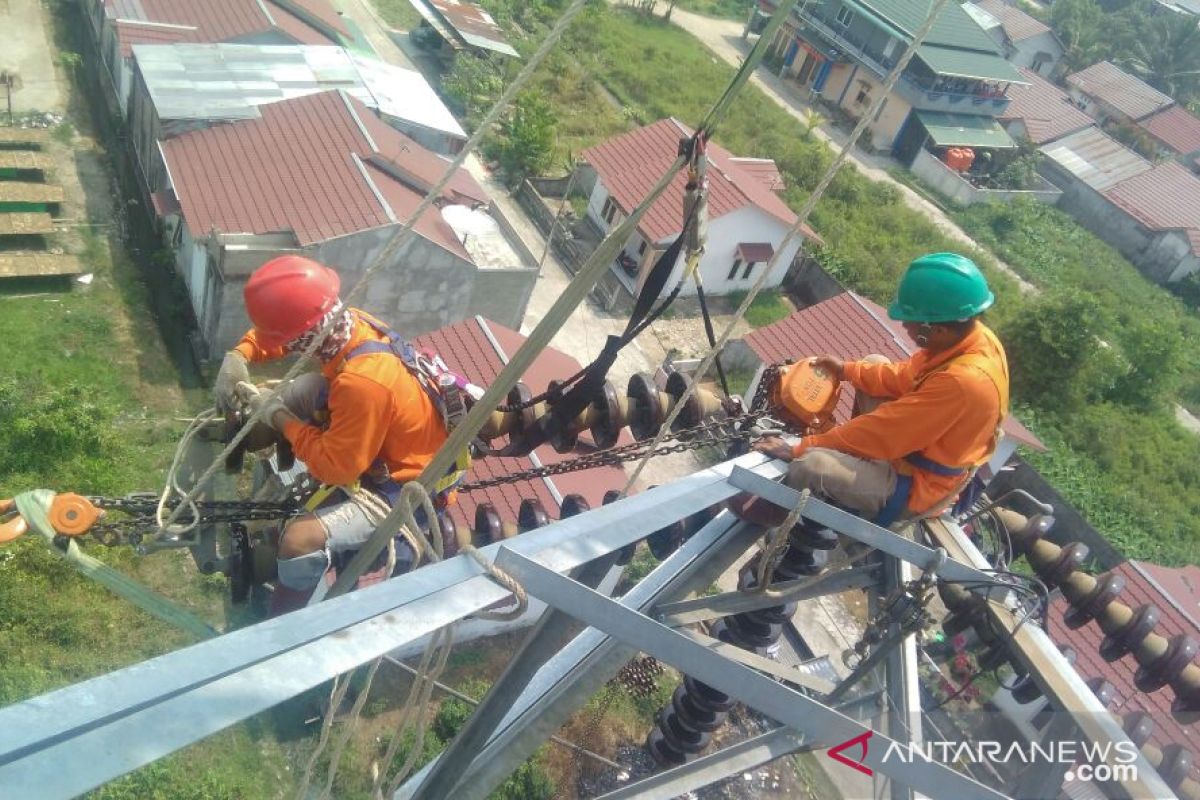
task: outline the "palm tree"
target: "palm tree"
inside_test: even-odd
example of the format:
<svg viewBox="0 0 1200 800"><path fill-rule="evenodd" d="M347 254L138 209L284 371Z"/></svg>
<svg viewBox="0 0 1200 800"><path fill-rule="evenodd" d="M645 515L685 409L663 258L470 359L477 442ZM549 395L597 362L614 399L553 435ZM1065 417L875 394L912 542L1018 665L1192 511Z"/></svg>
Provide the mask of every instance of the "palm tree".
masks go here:
<svg viewBox="0 0 1200 800"><path fill-rule="evenodd" d="M1160 13L1144 21L1141 33L1133 44L1130 55L1124 64L1153 86L1174 98L1183 106L1200 92L1200 26L1195 17L1186 14Z"/></svg>

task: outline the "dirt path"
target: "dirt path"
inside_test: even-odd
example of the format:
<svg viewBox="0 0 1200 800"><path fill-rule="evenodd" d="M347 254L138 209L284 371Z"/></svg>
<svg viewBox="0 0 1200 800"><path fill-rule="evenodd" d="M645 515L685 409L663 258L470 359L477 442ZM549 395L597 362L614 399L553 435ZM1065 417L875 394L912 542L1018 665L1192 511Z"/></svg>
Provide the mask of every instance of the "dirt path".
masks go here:
<svg viewBox="0 0 1200 800"><path fill-rule="evenodd" d="M0 30L5 31L0 52L0 71L16 75L16 87L12 93L13 112L36 111L61 113L65 110L64 93L60 89L53 59L55 51L51 47L51 43L43 22L43 8L40 0L0 0ZM0 106L0 112L7 109Z"/></svg>
<svg viewBox="0 0 1200 800"><path fill-rule="evenodd" d="M900 167L899 163L886 156L865 153L857 148L846 159L871 180L889 184L897 189L907 206L924 215L944 233L959 242L984 249L938 207L888 174L888 169ZM670 21L698 38L713 53L732 66L739 66L750 52L752 42L741 38L742 26L740 22L712 18L675 8ZM761 67L750 80L778 105L807 126L811 107L784 80ZM850 135L827 122L813 129L813 134L833 148L841 149ZM997 259L997 264L1017 281L1023 291L1036 293L1036 287L1024 280L1007 265Z"/></svg>

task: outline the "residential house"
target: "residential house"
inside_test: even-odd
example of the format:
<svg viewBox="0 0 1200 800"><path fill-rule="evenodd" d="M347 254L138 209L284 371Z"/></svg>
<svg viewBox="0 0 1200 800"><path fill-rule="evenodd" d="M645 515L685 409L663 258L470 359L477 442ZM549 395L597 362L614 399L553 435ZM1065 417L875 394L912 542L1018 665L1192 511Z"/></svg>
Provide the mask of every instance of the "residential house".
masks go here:
<svg viewBox="0 0 1200 800"><path fill-rule="evenodd" d="M125 115L131 87L133 46L140 44L211 43L222 42L265 45L338 45L351 34L340 16L326 0L83 0L93 39L108 75L112 98L121 115Z"/></svg>
<svg viewBox="0 0 1200 800"><path fill-rule="evenodd" d="M907 165L926 144L941 148L964 145L997 149L1014 146L994 118L1008 106L1007 87L1024 81L1014 66L1006 61L999 46L961 6L952 2L943 8L931 31L866 130L874 149L893 152ZM820 98L858 120L882 91L883 80L905 51L925 19L928 5L905 0L815 0L798 5L771 43L770 55L782 62L781 76L805 93ZM759 0L760 11L773 13L776 0ZM962 128L967 139L960 141L953 131ZM930 128L937 128L941 139L930 136Z"/></svg>
<svg viewBox="0 0 1200 800"><path fill-rule="evenodd" d="M977 0L962 7L974 18L1003 50L1006 58L1016 66L1026 68L1045 77L1052 76L1065 51L1063 44L1049 27L1040 21L1004 0Z"/></svg>
<svg viewBox="0 0 1200 800"><path fill-rule="evenodd" d="M747 400L753 397L766 367L814 355L831 354L846 359L860 359L873 354L882 355L893 361L905 360L919 349L899 323L890 319L884 308L852 292L848 291L793 313L781 320L753 331L741 339L730 343L722 354L726 367L754 371L754 376L746 393ZM1042 452L1047 448L1011 414L1003 423L1004 434L982 477L989 479L1012 457L1019 444ZM851 418L854 395L852 388L844 387L834 414L835 421L840 424Z"/></svg>
<svg viewBox="0 0 1200 800"><path fill-rule="evenodd" d="M1200 119L1182 107L1173 105L1138 122L1138 127L1152 138L1159 148L1159 154L1176 159L1194 171L1200 170Z"/></svg>
<svg viewBox="0 0 1200 800"><path fill-rule="evenodd" d="M1186 777L1198 782L1200 775L1191 759L1200 749L1200 725L1183 725L1171 712L1173 691L1166 686L1149 693L1137 689L1135 674L1139 665L1130 653L1109 661L1101 655L1106 633L1093 621L1077 626L1068 624L1065 618L1070 606L1062 595L1056 591L1047 614L1047 632L1051 641L1074 654L1074 669L1082 679L1107 683L1108 711L1127 720L1133 714L1148 715L1152 724L1147 741L1168 754L1182 748L1185 758L1176 770L1160 770L1160 774L1173 786L1178 786L1177 779ZM1121 583L1119 601L1134 609L1149 606L1157 610L1158 622L1154 629L1159 635L1169 638L1184 635L1200 639L1200 567L1171 568L1141 561L1127 560L1105 573ZM1052 718L1046 698L1040 698L1024 704L1018 703L1009 690L1002 688L990 699L1030 741L1037 741ZM1066 797L1101 797L1100 792L1071 791L1078 786L1067 786Z"/></svg>
<svg viewBox="0 0 1200 800"><path fill-rule="evenodd" d="M1169 107L1174 104L1173 99L1107 61L1102 61L1067 77L1066 81L1069 93L1081 109L1100 121L1121 124L1135 123Z"/></svg>
<svg viewBox="0 0 1200 800"><path fill-rule="evenodd" d="M261 106L259 117L179 134L161 144L169 185L154 195L154 204L187 289L199 331L199 350L210 355L225 351L248 327L241 292L248 275L265 261L283 253L301 253L337 268L347 288L356 285L378 258L387 255L383 268L373 274L355 303L389 321L407 335L417 335L479 313L513 327L519 326L537 274L536 261L497 211L489 208L489 197L465 170L458 170L435 204L420 217L403 245L389 254L389 244L448 166L448 162L377 119L365 105L344 91L329 91Z"/></svg>
<svg viewBox="0 0 1200 800"><path fill-rule="evenodd" d="M706 293L716 295L749 288L780 249L777 269L764 285L776 287L801 249L802 239L816 236L808 227L784 249L783 240L798 218L778 195L784 184L773 160L736 157L712 141L707 146L708 211L707 242L699 267ZM583 151L574 182L588 199L587 217L605 234L617 225L643 200L653 186L676 160L679 142L693 134L690 128L671 117L615 137ZM612 269L626 291L635 296L657 258L682 232L686 174L680 171L660 198L648 209ZM683 277L682 257L666 287L667 292ZM688 281L682 293L696 294L695 282Z"/></svg>
<svg viewBox="0 0 1200 800"><path fill-rule="evenodd" d="M171 45L134 45L132 66L133 84L129 106L130 136L147 195L162 189L167 179L158 142L184 132L232 121L260 118L260 106L331 89L342 89L378 114L381 119L427 149L449 156L459 151L467 139L464 130L420 73L354 54L341 47L291 45L179 44Z"/></svg>
<svg viewBox="0 0 1200 800"><path fill-rule="evenodd" d="M1040 148L1046 157L1041 167L1043 174L1064 191L1058 205L1095 234L1118 250L1149 278L1160 283L1175 282L1200 269L1200 179L1172 160L1154 165L1099 130L1087 129Z"/></svg>
<svg viewBox="0 0 1200 800"><path fill-rule="evenodd" d="M1021 73L1027 84L1011 86L1008 93L1010 103L998 118L1010 135L1018 139L1026 139L1037 145L1043 145L1079 131L1096 126L1095 120L1076 106L1067 92L1028 69L1021 68Z"/></svg>
<svg viewBox="0 0 1200 800"><path fill-rule="evenodd" d="M519 58L519 53L507 42L504 32L487 11L477 4L463 0L409 0L413 7L422 17L421 25L410 34L421 44L434 50L445 60L450 61L460 52L468 52L477 55L494 55Z"/></svg>

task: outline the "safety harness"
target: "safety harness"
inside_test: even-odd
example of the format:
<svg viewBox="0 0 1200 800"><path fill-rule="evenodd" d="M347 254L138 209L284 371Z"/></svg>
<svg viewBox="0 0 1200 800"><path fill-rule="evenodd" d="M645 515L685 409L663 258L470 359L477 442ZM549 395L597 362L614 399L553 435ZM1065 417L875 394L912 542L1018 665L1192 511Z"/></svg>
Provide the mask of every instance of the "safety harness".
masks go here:
<svg viewBox="0 0 1200 800"><path fill-rule="evenodd" d="M897 521L907 509L915 472L921 470L944 477L955 477L961 479L951 492L931 508L938 509L959 493L972 481L978 468L987 462L994 453L1003 434L1001 427L1008 414L1009 397L1007 364L1002 359L996 360L981 352L970 352L949 360L923 375L915 382L914 391L931 377L956 365L972 367L983 373L995 387L1000 401L1000 412L991 441L985 454L977 463L961 466L944 465L918 452L909 453L894 465L897 473L897 479L895 487L875 520L876 524L886 527Z"/></svg>
<svg viewBox="0 0 1200 800"><path fill-rule="evenodd" d="M367 324L386 340L364 342L351 349L344 357L343 364L360 356L383 353L395 356L418 382L442 418L448 434L458 421L448 408L448 399L443 393L440 379L444 376L451 376L460 391L467 385L465 379L452 373L439 358L431 358L420 351L385 324L363 312L354 311L355 316ZM432 493L438 506L444 506L447 497L465 478L472 464L472 456L469 448L464 448L457 456L454 464L434 486ZM387 497L389 503L393 505L401 487L390 478L372 480L378 490ZM368 474L386 471L384 462L378 461L371 467Z"/></svg>

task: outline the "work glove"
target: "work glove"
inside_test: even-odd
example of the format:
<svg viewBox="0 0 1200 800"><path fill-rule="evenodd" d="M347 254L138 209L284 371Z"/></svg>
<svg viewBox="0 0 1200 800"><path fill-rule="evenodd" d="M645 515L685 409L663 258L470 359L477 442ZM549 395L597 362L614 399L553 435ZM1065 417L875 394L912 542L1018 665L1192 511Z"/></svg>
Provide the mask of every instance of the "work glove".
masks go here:
<svg viewBox="0 0 1200 800"><path fill-rule="evenodd" d="M238 402L237 388L240 383L249 383L250 379L246 358L238 351L230 351L225 355L214 385L214 399L217 410L223 414L237 409Z"/></svg>
<svg viewBox="0 0 1200 800"><path fill-rule="evenodd" d="M278 392L269 393L263 392L253 385L247 382L239 382L235 388L236 395L252 415L256 415L258 422L281 432L285 421L290 418L296 418L284 403L283 399Z"/></svg>
<svg viewBox="0 0 1200 800"><path fill-rule="evenodd" d="M327 411L328 397L328 381L319 373L312 372L300 376L283 386L278 393L287 409L302 421L311 424L316 424L323 421Z"/></svg>

